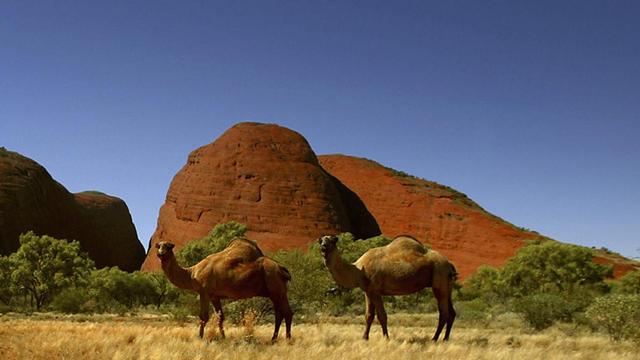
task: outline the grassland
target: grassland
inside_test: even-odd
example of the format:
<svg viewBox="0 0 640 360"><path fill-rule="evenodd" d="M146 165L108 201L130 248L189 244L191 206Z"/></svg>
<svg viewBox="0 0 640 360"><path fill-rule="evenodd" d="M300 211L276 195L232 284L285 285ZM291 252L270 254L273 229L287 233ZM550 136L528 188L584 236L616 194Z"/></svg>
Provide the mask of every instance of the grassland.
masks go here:
<svg viewBox="0 0 640 360"><path fill-rule="evenodd" d="M195 318L180 320L154 315L120 316L97 315L87 316L68 316L48 314L32 315L0 314L0 359L292 359L413 359L417 358L480 359L637 359L638 345L631 342L611 342L606 336L570 325L553 327L541 333L534 333L524 328L515 316L498 319L488 325L476 325L462 321L455 326L449 343L432 343L429 339L433 332L436 319L434 314L420 315L399 314L390 316L390 340L382 339L379 326L373 329L371 339L367 342L361 340L363 326L361 317L322 317L294 323L292 341L286 341L282 336L274 346L270 344L272 324L255 325L250 321L241 327L226 323L226 339L218 338L213 325L207 328L207 342L197 338L197 322Z"/></svg>

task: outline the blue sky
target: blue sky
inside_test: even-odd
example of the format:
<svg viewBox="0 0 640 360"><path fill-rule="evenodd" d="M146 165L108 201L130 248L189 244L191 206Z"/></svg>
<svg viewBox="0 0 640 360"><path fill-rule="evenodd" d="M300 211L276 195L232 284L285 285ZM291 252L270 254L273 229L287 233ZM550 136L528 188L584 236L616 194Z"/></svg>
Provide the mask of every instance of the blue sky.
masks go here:
<svg viewBox="0 0 640 360"><path fill-rule="evenodd" d="M559 240L591 246L603 246L630 256L640 256L640 3L633 1L232 1L3 1L0 5L0 145L36 160L72 192L95 189L123 198L129 206L142 244L147 245L172 177L186 161L189 151L214 140L237 121L276 122L304 134L317 154L342 153L374 159L385 165L457 188L496 215Z"/></svg>

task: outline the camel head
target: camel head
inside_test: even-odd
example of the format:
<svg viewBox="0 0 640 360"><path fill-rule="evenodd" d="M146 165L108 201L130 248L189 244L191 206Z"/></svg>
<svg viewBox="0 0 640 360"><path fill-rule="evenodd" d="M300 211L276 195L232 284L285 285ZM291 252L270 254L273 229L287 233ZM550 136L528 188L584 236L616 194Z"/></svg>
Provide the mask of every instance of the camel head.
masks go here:
<svg viewBox="0 0 640 360"><path fill-rule="evenodd" d="M338 240L337 236L333 235L327 235L318 239L318 242L320 246L320 250L323 255L325 258L333 251L337 248L337 244Z"/></svg>
<svg viewBox="0 0 640 360"><path fill-rule="evenodd" d="M160 241L162 242L158 242L155 246L157 250L157 255L161 260L165 260L172 252L175 245L173 243L165 241Z"/></svg>

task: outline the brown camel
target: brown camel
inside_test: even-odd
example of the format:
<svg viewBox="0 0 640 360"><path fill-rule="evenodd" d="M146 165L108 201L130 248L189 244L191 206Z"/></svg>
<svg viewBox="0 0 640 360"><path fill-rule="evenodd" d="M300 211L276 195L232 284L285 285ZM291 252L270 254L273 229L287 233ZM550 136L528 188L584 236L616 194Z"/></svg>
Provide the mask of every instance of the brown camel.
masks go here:
<svg viewBox="0 0 640 360"><path fill-rule="evenodd" d="M355 263L351 264L343 260L336 246L338 240L336 236L323 236L318 240L326 265L335 281L339 285L346 288L361 288L365 293L366 311L365 315L366 326L363 338L368 340L371 325L376 313L384 335L388 339L387 322L387 317L383 302L382 296L389 295L404 295L417 292L427 287L431 287L438 304L439 318L437 329L432 340L437 341L445 324L447 325L444 340L448 340L456 314L452 305L451 296L453 284L457 276L456 268L442 255L435 251L426 249L418 240L408 236L398 236L388 245L370 249L358 259Z"/></svg>
<svg viewBox="0 0 640 360"><path fill-rule="evenodd" d="M161 261L162 269L169 280L179 288L197 292L200 299L200 324L199 337L203 337L205 326L209 319L209 301L213 304L215 310L218 315L218 325L221 336L225 337L223 327L224 316L222 310L221 299L244 299L258 296L267 297L272 301L275 314L275 326L272 342L277 339L281 323L284 317L286 325L286 339L290 338L292 314L287 295L287 283L291 278L288 270L272 259L265 256L255 243L249 240L241 238L236 238L222 251L210 255L192 267L186 268L181 267L177 262L173 252L174 244L163 241L156 244L157 254Z"/></svg>

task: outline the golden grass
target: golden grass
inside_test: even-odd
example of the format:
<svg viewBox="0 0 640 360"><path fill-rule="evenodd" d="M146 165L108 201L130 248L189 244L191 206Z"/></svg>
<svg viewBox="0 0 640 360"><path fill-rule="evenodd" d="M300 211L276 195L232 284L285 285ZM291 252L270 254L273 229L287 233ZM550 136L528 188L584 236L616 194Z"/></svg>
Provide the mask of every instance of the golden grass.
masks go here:
<svg viewBox="0 0 640 360"><path fill-rule="evenodd" d="M631 342L613 343L603 335L572 331L569 327L556 327L541 333L530 333L521 327L500 324L484 327L461 323L454 326L451 341L447 343L433 343L429 340L432 335L435 318L431 315L391 315L389 320L391 340L383 340L379 326L372 329L371 339L367 342L361 340L363 328L362 319L353 317L335 318L320 318L314 323L300 324L294 322L293 339L286 342L282 328L279 341L274 345L270 344L272 324L258 325L248 318L244 327L226 324L226 339L217 338L213 323L207 327L207 336L211 341L200 340L197 336L197 321L181 322L158 316L121 317L113 316L44 316L0 315L0 359L263 359L376 359L412 359L420 357L458 359L637 359L639 348Z"/></svg>

